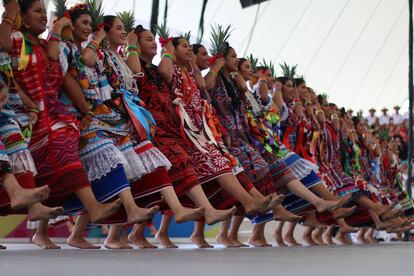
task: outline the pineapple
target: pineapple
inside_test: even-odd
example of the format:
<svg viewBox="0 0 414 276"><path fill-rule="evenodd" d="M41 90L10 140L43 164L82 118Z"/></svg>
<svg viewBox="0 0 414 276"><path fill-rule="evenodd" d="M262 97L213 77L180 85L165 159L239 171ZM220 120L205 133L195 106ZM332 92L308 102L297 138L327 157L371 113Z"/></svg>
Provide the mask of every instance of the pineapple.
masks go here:
<svg viewBox="0 0 414 276"><path fill-rule="evenodd" d="M254 57L251 53L247 58L247 60L249 60L251 64L252 70L255 71L256 71L256 68L258 64L258 58Z"/></svg>
<svg viewBox="0 0 414 276"><path fill-rule="evenodd" d="M66 0L54 0L53 2L55 6L55 13L56 19L60 19L60 18L64 17L66 10L67 12L66 4ZM66 41L70 41L73 40L72 28L69 26L68 26L64 28L61 33L62 40Z"/></svg>
<svg viewBox="0 0 414 276"><path fill-rule="evenodd" d="M158 34L160 38L168 39L170 37L170 33L168 28L167 27L165 22L160 25L156 25L155 28L156 34Z"/></svg>
<svg viewBox="0 0 414 276"><path fill-rule="evenodd" d="M211 46L210 51L211 55L215 56L224 54L229 45L227 41L228 41L229 38L232 31L231 29L231 25L228 25L226 28L219 24L214 25L216 26L212 26L210 42Z"/></svg>
<svg viewBox="0 0 414 276"><path fill-rule="evenodd" d="M297 64L293 66L289 66L285 61L283 64L279 64L282 70L282 73L284 77L293 78L296 76L296 70L298 65Z"/></svg>
<svg viewBox="0 0 414 276"><path fill-rule="evenodd" d="M91 14L92 20L91 24L92 26L92 30L95 31L97 30L98 25L102 23L103 21L104 13L103 11L102 2L98 5L96 0L85 0L85 2L88 6L88 8Z"/></svg>
<svg viewBox="0 0 414 276"><path fill-rule="evenodd" d="M135 25L136 23L135 16L135 12L133 11L123 11L125 12L121 12L117 13L117 15L123 23L125 31L128 33L134 30Z"/></svg>

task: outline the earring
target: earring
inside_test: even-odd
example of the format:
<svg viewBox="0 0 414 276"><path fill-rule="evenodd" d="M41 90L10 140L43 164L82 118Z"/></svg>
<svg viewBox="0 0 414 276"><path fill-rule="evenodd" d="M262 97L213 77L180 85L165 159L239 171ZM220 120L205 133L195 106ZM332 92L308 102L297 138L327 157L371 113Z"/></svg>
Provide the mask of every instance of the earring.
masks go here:
<svg viewBox="0 0 414 276"><path fill-rule="evenodd" d="M23 20L22 24L24 28L29 29L30 27L30 25L29 25L25 22Z"/></svg>

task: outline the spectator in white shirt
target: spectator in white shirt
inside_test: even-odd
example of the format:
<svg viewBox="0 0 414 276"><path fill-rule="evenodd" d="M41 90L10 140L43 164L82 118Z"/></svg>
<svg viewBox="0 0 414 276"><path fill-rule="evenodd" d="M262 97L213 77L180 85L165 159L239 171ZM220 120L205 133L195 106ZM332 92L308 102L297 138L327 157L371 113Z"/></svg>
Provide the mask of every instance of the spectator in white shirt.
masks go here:
<svg viewBox="0 0 414 276"><path fill-rule="evenodd" d="M383 108L381 111L383 112L381 116L379 117L379 121L380 125L385 125L389 124L389 121L390 117L387 113L388 109L387 108Z"/></svg>
<svg viewBox="0 0 414 276"><path fill-rule="evenodd" d="M366 117L367 122L370 127L374 125L375 125L377 117L376 114L375 116L376 110L373 108L372 107L369 111L370 114Z"/></svg>
<svg viewBox="0 0 414 276"><path fill-rule="evenodd" d="M400 108L399 106L395 106L394 108L395 112L392 116L394 125L398 125L402 123L404 119L402 115L399 112Z"/></svg>

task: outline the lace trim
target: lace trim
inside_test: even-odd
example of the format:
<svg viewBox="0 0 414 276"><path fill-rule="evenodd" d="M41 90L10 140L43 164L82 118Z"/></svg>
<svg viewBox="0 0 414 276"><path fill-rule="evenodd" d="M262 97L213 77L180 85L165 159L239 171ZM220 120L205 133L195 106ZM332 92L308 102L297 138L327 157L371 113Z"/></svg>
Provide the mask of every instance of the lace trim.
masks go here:
<svg viewBox="0 0 414 276"><path fill-rule="evenodd" d="M133 181L140 179L140 178L148 173L142 159L140 157L134 150L132 146L121 149L121 151L125 157L127 161L127 163L124 167L128 180L132 182Z"/></svg>
<svg viewBox="0 0 414 276"><path fill-rule="evenodd" d="M147 174L152 172L161 167L165 167L168 171L170 169L172 165L168 159L154 146L153 147L138 154L139 156L143 161ZM149 141L145 141L134 147L136 151L138 149L152 143Z"/></svg>
<svg viewBox="0 0 414 276"><path fill-rule="evenodd" d="M28 150L24 150L9 155L11 165L13 173L18 173L31 172L35 175L37 174L36 165L35 167L34 161L29 151Z"/></svg>
<svg viewBox="0 0 414 276"><path fill-rule="evenodd" d="M88 174L89 181L93 181L102 178L115 168L120 164L124 165L128 163L126 159L122 153L118 148L111 144L109 145L99 150L100 151L93 152L84 156L79 156Z"/></svg>
<svg viewBox="0 0 414 276"><path fill-rule="evenodd" d="M305 159L299 157L299 159L298 159L289 165L289 168L296 177L301 180L302 179L309 175L312 171L316 173L317 173L319 169L318 166L311 162ZM286 158L288 158L293 155L291 155Z"/></svg>

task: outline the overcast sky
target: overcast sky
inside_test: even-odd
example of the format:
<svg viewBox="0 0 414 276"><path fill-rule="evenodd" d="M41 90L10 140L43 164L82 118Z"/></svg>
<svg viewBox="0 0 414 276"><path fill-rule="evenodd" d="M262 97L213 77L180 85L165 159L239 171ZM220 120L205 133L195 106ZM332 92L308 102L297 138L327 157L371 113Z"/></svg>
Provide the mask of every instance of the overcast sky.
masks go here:
<svg viewBox="0 0 414 276"><path fill-rule="evenodd" d="M210 23L231 24L234 28L230 41L240 56L252 53L256 56L270 60L277 64L285 61L290 65L298 64L298 73L306 76L307 84L319 92L328 94L330 100L355 110L386 107L390 108L395 105L403 105L403 110L407 108L408 78L408 1L404 0L270 0L258 6L242 9L239 0L208 0L205 16L205 44L208 44ZM198 30L202 0L169 0L167 24L174 33L190 32L196 37ZM135 4L136 18L147 26L151 13L152 0L137 0ZM133 8L133 0L103 0L106 14L113 14L117 11L129 10ZM257 10L258 18L250 45L246 51L247 43ZM160 0L159 23L163 18L165 0Z"/></svg>

